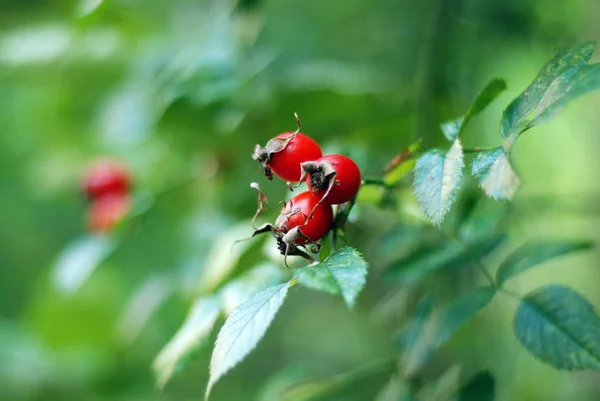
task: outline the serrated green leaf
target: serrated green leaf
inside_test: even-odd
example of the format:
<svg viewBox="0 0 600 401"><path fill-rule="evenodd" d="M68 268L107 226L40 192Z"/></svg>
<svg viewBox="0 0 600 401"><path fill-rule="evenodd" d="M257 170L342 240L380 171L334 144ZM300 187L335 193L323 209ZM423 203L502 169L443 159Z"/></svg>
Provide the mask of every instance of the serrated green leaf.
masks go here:
<svg viewBox="0 0 600 401"><path fill-rule="evenodd" d="M600 89L600 64L593 64L584 66L571 76L562 76L556 79L548 89L543 98L541 99L533 120L529 125L530 127L541 123L548 120L553 117L565 106L570 102L583 95L596 90Z"/></svg>
<svg viewBox="0 0 600 401"><path fill-rule="evenodd" d="M290 283L287 282L283 284L272 286L258 293L245 302L234 309L219 332L211 359L210 376L206 391L207 399L213 386L221 377L240 362L253 350L265 333L271 322L282 305L288 291Z"/></svg>
<svg viewBox="0 0 600 401"><path fill-rule="evenodd" d="M568 82L576 75L578 70L585 66L591 58L595 47L595 42L589 42L583 44L567 48L560 49L555 52L552 57L544 66L530 85L520 96L513 100L503 113L501 127L501 134L506 138L512 135L517 135L527 128L535 117L541 115L547 106L546 102L542 104L543 108L538 109L542 100L551 86L565 86L554 82Z"/></svg>
<svg viewBox="0 0 600 401"><path fill-rule="evenodd" d="M488 83L473 102L466 114L462 117L446 122L441 125L441 129L445 137L452 142L456 140L469 124L472 118L482 112L500 93L506 89L506 84L504 80L500 79L494 79Z"/></svg>
<svg viewBox="0 0 600 401"><path fill-rule="evenodd" d="M98 235L99 236L87 236L79 239L70 244L62 251L52 269L53 280L56 287L61 291L65 293L72 293L76 291L86 282L98 265L110 255L117 246L117 242L116 238Z"/></svg>
<svg viewBox="0 0 600 401"><path fill-rule="evenodd" d="M357 297L366 282L367 268L368 264L356 249L349 247L344 247L335 252L322 262L317 265L296 269L294 273L300 284L308 288L333 294L342 295L348 307L353 308Z"/></svg>
<svg viewBox="0 0 600 401"><path fill-rule="evenodd" d="M515 334L523 346L536 358L559 369L576 370L584 370L589 369L600 370L600 318L590 303L582 296L568 287L557 285L550 285L541 288L527 295L520 304L515 315L514 326Z"/></svg>
<svg viewBox="0 0 600 401"><path fill-rule="evenodd" d="M520 179L513 169L503 149L499 147L494 149L483 151L479 153L472 163L472 174L479 182L479 186L483 189L487 196L497 200L502 199L511 199L515 193L520 183Z"/></svg>
<svg viewBox="0 0 600 401"><path fill-rule="evenodd" d="M457 401L493 401L495 394L495 382L494 378L490 372L485 371L477 374L468 381L460 390L458 394Z"/></svg>
<svg viewBox="0 0 600 401"><path fill-rule="evenodd" d="M472 290L462 295L453 301L446 307L440 311L438 315L437 332L435 343L435 347L439 347L450 339L454 333L460 329L465 324L478 312L483 308L488 305L493 298L496 292L496 287L488 286Z"/></svg>
<svg viewBox="0 0 600 401"><path fill-rule="evenodd" d="M510 278L536 266L550 259L561 256L574 251L589 249L592 247L592 243L583 241L568 241L547 240L543 241L536 241L525 244L516 250L503 261L496 273L496 281L499 286Z"/></svg>
<svg viewBox="0 0 600 401"><path fill-rule="evenodd" d="M415 174L413 185L415 195L421 209L425 216L436 225L440 225L455 199L455 196L458 189L464 165L462 147L458 138L447 153L437 149L427 152L418 159L414 170Z"/></svg>
<svg viewBox="0 0 600 401"><path fill-rule="evenodd" d="M456 268L473 263L475 260L483 258L497 248L506 239L502 234L488 238L472 243L469 250L460 244L453 242L429 245L424 246L407 257L400 260L393 264L384 275L383 278L391 281L410 282L420 279L433 272L438 270Z"/></svg>
<svg viewBox="0 0 600 401"><path fill-rule="evenodd" d="M210 297L201 297L195 301L185 321L172 338L165 346L154 360L153 368L157 376L158 385L161 389L168 382L178 365L185 357L196 349L202 342L207 340L221 311L222 303L217 297L212 296Z"/></svg>

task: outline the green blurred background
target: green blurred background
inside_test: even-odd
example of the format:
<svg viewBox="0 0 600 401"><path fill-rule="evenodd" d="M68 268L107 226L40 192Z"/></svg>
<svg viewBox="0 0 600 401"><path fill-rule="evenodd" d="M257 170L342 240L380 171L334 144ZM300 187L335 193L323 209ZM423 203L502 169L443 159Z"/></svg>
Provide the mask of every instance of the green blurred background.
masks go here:
<svg viewBox="0 0 600 401"><path fill-rule="evenodd" d="M207 269L227 265L232 241L251 234L249 220L256 209L256 195L248 183L259 180L271 199L270 218L277 214L276 200L286 197L286 186L261 178L259 166L250 158L253 147L278 133L295 129L294 111L300 113L304 132L319 140L328 152L337 151L353 156L366 176L377 177L388 160L419 138L425 148L445 144L438 123L463 114L480 89L492 78L504 77L509 87L466 132L465 147L499 145L498 126L502 109L526 87L556 47L600 38L600 3L592 0L551 1L401 0L294 1L286 0L1 0L0 5L0 206L3 217L0 226L0 400L195 400L204 397L211 346L201 346L161 392L156 387L152 361L178 329L208 276ZM346 372L389 356L395 349L390 337L395 319L409 308L400 290L378 283L377 268L383 264L370 239L396 223L420 221L408 189L398 194L399 204L393 218L365 197L349 230L350 243L364 252L373 268L356 310L349 313L340 299L296 287L259 347L216 386L211 400L279 400L274 389L281 382L320 378ZM514 164L524 182L514 202L526 211L506 224L511 244L543 234L598 239L598 200L600 94L594 93L572 105L560 117L525 134L514 150ZM600 376L596 373L558 372L527 355L512 334L511 317L516 304L510 298L499 298L440 351L420 378L428 382L456 363L466 372L489 368L496 378L498 400L600 400ZM117 249L90 274L70 286L56 270L60 254L85 234L84 218L86 204L79 191L79 180L90 160L103 155L119 157L129 165L135 178L136 216L126 222ZM523 293L544 283L567 283L600 306L598 255L592 252L557 260L514 281L513 288ZM274 244L260 240L244 245L241 258L231 261L239 271L264 262L283 276L290 274L270 250ZM454 275L440 275L419 290L454 294L482 279L470 270ZM351 395L322 399L371 400L388 379L385 372L365 380ZM80 264L94 257L83 253ZM476 186L468 181L465 193Z"/></svg>

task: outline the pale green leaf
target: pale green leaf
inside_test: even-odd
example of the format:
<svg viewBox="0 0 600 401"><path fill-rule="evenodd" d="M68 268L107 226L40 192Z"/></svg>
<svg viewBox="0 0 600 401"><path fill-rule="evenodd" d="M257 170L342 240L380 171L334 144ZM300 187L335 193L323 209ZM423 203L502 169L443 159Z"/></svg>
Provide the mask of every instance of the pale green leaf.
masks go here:
<svg viewBox="0 0 600 401"><path fill-rule="evenodd" d="M451 338L453 334L457 331L472 318L475 314L488 305L493 298L496 292L496 288L491 286L474 289L460 296L439 312L437 318L438 322L437 324L438 328L435 342L435 346L439 347Z"/></svg>
<svg viewBox="0 0 600 401"><path fill-rule="evenodd" d="M440 225L455 199L455 196L458 189L464 165L462 147L460 142L457 138L447 153L437 149L427 152L419 158L415 167L415 173L413 185L415 195L421 209L425 216L435 224Z"/></svg>
<svg viewBox="0 0 600 401"><path fill-rule="evenodd" d="M72 293L78 290L87 280L100 263L108 257L113 251L118 244L115 238L99 235L97 236L89 236L81 238L68 245L61 253L53 267L52 272L53 280L56 287L61 291L65 293Z"/></svg>
<svg viewBox="0 0 600 401"><path fill-rule="evenodd" d="M194 303L185 321L175 334L173 338L168 342L155 359L153 364L153 368L157 376L158 384L161 389L166 384L185 357L194 351L204 342L206 342L221 311L222 303L216 296L198 298Z"/></svg>
<svg viewBox="0 0 600 401"><path fill-rule="evenodd" d="M272 286L257 294L233 310L218 335L211 359L210 376L206 391L207 399L213 386L219 379L248 355L256 346L265 333L271 322L282 305L289 288L289 281L283 284Z"/></svg>
<svg viewBox="0 0 600 401"><path fill-rule="evenodd" d="M511 199L520 185L520 180L518 176L511 166L507 156L502 148L500 147L494 149L483 151L479 153L472 163L472 174L479 182L480 187L483 189L487 196L497 200L502 199Z"/></svg>
<svg viewBox="0 0 600 401"><path fill-rule="evenodd" d="M454 142L459 136L463 122L463 117L459 117L461 118L454 119L441 124L441 129L443 134L449 141Z"/></svg>
<svg viewBox="0 0 600 401"><path fill-rule="evenodd" d="M561 256L574 251L589 249L593 246L590 242L580 241L575 241L541 240L528 243L520 247L505 259L500 266L496 274L496 281L499 286L503 284L508 279L540 264L550 259Z"/></svg>
<svg viewBox="0 0 600 401"><path fill-rule="evenodd" d="M219 234L214 240L205 261L205 265L198 280L199 284L199 292L205 294L213 293L217 289L221 287L238 273L238 262L245 253L256 242L250 241L241 241L237 243L235 242L242 239L248 238L251 233L251 221L244 221Z"/></svg>
<svg viewBox="0 0 600 401"><path fill-rule="evenodd" d="M559 369L574 370L584 370L589 369L600 370L600 318L590 303L582 296L568 287L557 285L550 285L541 288L529 294L521 302L516 313L514 323L515 334L524 347L536 358Z"/></svg>
<svg viewBox="0 0 600 401"><path fill-rule="evenodd" d="M502 116L501 133L506 138L512 135L516 135L528 128L535 117L540 115L550 102L546 101L540 105L547 92L556 93L557 86L565 87L565 82L569 82L577 74L578 70L587 65L592 56L595 46L593 41L579 45L557 50L549 61L545 64L529 87L507 107ZM548 95L554 98L555 95Z"/></svg>
<svg viewBox="0 0 600 401"><path fill-rule="evenodd" d="M356 249L349 247L345 247L340 249L331 255L320 264L295 269L295 275L298 279L299 283L309 288L333 294L341 294L349 308L353 307L357 297L366 282L367 268L368 264Z"/></svg>

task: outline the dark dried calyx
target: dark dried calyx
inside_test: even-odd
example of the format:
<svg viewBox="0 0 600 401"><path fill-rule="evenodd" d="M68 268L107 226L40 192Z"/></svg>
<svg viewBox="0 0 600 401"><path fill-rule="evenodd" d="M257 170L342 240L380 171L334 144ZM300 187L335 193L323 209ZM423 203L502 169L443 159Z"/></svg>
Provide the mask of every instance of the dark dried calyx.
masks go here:
<svg viewBox="0 0 600 401"><path fill-rule="evenodd" d="M319 190L326 189L328 186L329 176L326 176L322 169L317 169L317 170L311 173L310 174L310 181L311 187L315 190Z"/></svg>
<svg viewBox="0 0 600 401"><path fill-rule="evenodd" d="M270 180L274 177L272 171L268 165L271 160L271 156L275 153L280 152L285 149L289 142L295 138L296 132L286 138L273 138L263 147L257 144L254 149L252 156L253 159L261 163L263 167L264 173L266 177Z"/></svg>

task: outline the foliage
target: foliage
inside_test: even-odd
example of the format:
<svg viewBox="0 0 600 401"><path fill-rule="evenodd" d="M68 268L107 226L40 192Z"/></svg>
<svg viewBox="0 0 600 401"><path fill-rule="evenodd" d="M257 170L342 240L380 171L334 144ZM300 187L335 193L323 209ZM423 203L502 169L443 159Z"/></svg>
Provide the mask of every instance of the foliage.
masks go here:
<svg viewBox="0 0 600 401"><path fill-rule="evenodd" d="M521 342L535 357L560 369L576 370L591 369L600 370L600 342L597 335L600 331L600 318L586 299L576 292L564 286L552 285L543 287L527 295L520 304L516 314L514 327L516 336Z"/></svg>
<svg viewBox="0 0 600 401"><path fill-rule="evenodd" d="M600 88L600 66L591 62L596 44L592 42L561 48L543 65L543 60L560 41L594 34L589 5L580 0L564 5L534 2L461 4L444 1L386 3L361 0L343 4L319 1L295 2L160 0L149 2L7 2L0 38L0 171L0 204L6 217L0 230L0 399L156 400L195 399L204 394L212 400L453 400L548 399L565 395L560 388L568 382L574 399L597 400L599 392L585 383L591 378L556 374L550 384L543 363L562 370L600 370L599 321L593 284L598 279L594 252L596 152L588 143L597 125L593 99L522 140L522 133L557 116L569 103ZM336 207L335 220L312 264L292 258L287 269L273 238L250 238L257 195L247 184L261 179L251 156L253 147L284 131L294 130L294 111L302 117L302 131L319 141L327 153L348 154L360 165L364 181L356 199ZM110 235L91 236L82 228L87 201L78 194L79 175L94 158L107 155L120 159L133 174L133 210ZM291 197L285 186L259 181L266 198L257 225L277 217L280 201ZM511 343L530 354L515 364L503 345ZM538 283L549 261L557 269ZM504 319L513 319L514 331L502 329ZM542 68L529 85L533 65ZM531 380L515 382L511 378L525 375Z"/></svg>

